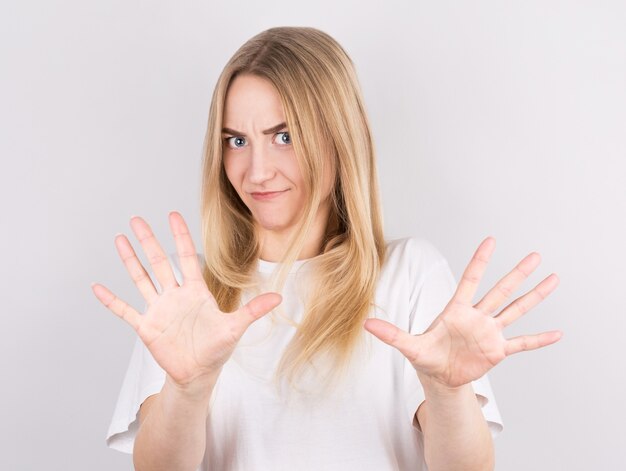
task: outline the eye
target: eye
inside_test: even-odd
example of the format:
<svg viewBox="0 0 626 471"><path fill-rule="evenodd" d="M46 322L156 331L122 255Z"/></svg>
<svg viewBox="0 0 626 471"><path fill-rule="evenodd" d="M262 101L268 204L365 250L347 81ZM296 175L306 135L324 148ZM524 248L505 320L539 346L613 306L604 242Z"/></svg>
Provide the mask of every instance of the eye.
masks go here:
<svg viewBox="0 0 626 471"><path fill-rule="evenodd" d="M276 140L279 144L280 145L287 145L291 144L291 139L289 134L286 130L285 132L280 132L276 134L277 138Z"/></svg>
<svg viewBox="0 0 626 471"><path fill-rule="evenodd" d="M238 136L234 136L232 137L228 137L224 138L225 141L228 147L233 148L240 148L244 146L246 142L244 137Z"/></svg>

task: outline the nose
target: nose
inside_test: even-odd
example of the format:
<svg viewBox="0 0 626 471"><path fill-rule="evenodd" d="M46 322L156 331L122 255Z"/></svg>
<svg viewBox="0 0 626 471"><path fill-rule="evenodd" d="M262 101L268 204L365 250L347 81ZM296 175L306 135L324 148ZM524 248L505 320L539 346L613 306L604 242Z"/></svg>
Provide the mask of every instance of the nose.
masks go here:
<svg viewBox="0 0 626 471"><path fill-rule="evenodd" d="M260 185L273 178L275 174L275 170L267 151L259 146L257 146L252 148L252 153L249 170L248 171L248 178L251 183L256 185Z"/></svg>

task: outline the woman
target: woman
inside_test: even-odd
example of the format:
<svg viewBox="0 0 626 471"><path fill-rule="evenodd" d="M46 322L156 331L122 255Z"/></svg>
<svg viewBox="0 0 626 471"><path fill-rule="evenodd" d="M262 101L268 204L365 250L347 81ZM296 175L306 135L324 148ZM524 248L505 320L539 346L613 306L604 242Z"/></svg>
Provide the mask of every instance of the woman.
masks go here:
<svg viewBox="0 0 626 471"><path fill-rule="evenodd" d="M539 263L539 254L529 254L476 304L471 302L496 242L490 237L481 243L456 287L446 260L428 241L412 238L385 243L382 230L373 145L354 68L344 50L329 35L312 28L283 27L266 30L245 43L225 66L214 91L205 143L202 208L204 254L199 259L182 215L172 211L169 220L178 253L168 258L145 221L135 216L130 222L162 290L158 292L125 235L115 237L117 251L147 304L143 316L100 284L92 285L97 299L136 329L138 340L109 432L109 446L133 453L136 470L307 469L491 469L494 465L492 435L502 427L486 373L508 355L557 342L560 331L505 340L501 331L548 295L559 283L553 274L499 312L499 308Z"/></svg>

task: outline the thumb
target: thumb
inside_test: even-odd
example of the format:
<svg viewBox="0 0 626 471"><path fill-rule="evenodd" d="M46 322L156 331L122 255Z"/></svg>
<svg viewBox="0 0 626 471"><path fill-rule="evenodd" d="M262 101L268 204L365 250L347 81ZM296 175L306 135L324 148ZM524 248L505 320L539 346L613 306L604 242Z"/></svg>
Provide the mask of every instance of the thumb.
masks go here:
<svg viewBox="0 0 626 471"><path fill-rule="evenodd" d="M411 361L416 357L417 349L417 341L416 337L388 322L380 319L367 319L364 324L365 329L383 342L395 348Z"/></svg>
<svg viewBox="0 0 626 471"><path fill-rule="evenodd" d="M237 318L242 322L244 330L255 321L268 313L282 302L282 295L271 292L262 294L254 298L245 305L236 311Z"/></svg>

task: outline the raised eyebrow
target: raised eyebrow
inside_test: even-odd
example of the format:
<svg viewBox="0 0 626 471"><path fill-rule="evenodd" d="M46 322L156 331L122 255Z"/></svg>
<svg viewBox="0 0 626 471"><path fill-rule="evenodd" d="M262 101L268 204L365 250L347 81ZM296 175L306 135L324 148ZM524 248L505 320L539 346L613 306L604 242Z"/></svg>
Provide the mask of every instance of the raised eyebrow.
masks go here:
<svg viewBox="0 0 626 471"><path fill-rule="evenodd" d="M268 134L272 134L281 130L287 127L287 125L285 122L283 122L261 132L266 135ZM230 134L232 135L246 137L246 135L242 132L225 127L221 129L223 134Z"/></svg>

